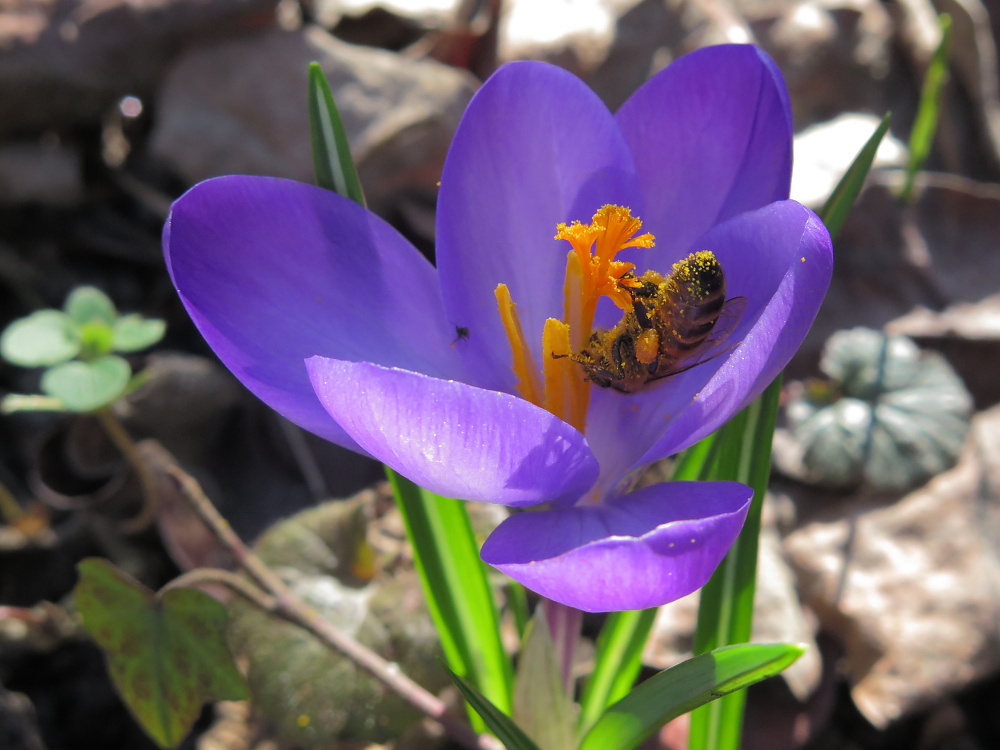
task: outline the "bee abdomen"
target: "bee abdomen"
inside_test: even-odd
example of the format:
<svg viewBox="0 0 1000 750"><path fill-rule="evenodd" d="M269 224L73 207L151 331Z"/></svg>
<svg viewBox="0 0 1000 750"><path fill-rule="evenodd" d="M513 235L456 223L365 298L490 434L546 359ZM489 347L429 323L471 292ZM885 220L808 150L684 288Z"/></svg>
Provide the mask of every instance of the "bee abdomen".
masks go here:
<svg viewBox="0 0 1000 750"><path fill-rule="evenodd" d="M706 251L692 254L674 265L672 272L662 285L664 302L659 308L662 326L670 334L662 337L661 354L670 359L680 359L701 345L711 333L725 304L726 285L725 278L721 265L712 253Z"/></svg>

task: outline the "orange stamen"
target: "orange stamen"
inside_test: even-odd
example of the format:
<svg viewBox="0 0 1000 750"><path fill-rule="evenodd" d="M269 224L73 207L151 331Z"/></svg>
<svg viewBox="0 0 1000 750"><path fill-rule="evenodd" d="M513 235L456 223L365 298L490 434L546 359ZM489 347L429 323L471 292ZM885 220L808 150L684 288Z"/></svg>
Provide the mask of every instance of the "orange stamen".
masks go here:
<svg viewBox="0 0 1000 750"><path fill-rule="evenodd" d="M589 225L577 221L558 224L555 238L567 240L572 245L567 260L564 288L564 320L546 320L542 343L542 386L508 289L503 283L495 291L502 321L513 353L513 369L518 379L518 390L525 399L550 411L581 431L585 431L590 385L579 366L569 355L585 348L592 333L596 309L601 297L607 297L626 313L632 310L633 300L630 290L640 288L641 282L632 274L635 264L614 259L624 248L648 248L654 245L654 237L648 233L636 236L643 223L625 207L605 205L595 213Z"/></svg>
<svg viewBox="0 0 1000 750"><path fill-rule="evenodd" d="M529 348L525 340L522 327L508 288L505 284L500 284L494 289L501 317L513 355L513 369L518 381L517 387L523 398L531 403L541 406L541 390L538 373Z"/></svg>

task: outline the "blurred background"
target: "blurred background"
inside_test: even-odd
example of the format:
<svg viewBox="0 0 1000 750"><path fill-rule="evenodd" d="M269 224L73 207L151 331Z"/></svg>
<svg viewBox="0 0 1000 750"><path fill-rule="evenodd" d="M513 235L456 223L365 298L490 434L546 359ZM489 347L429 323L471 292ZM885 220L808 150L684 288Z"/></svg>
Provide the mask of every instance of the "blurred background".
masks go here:
<svg viewBox="0 0 1000 750"><path fill-rule="evenodd" d="M120 310L167 320L167 337L150 353L129 357L146 382L115 407L135 436L156 439L195 475L244 538L253 539L275 521L324 500L363 494L383 542L406 554L380 486L381 467L305 434L257 403L214 359L183 311L164 269L159 235L171 201L197 181L232 172L314 181L306 103L308 62L322 64L350 138L369 204L432 259L436 183L456 123L479 83L504 61L546 60L578 74L614 110L652 74L693 48L726 42L759 44L776 60L789 83L796 133L792 196L817 210L887 111L893 119L867 184L837 243L833 286L813 330L789 369L761 555L756 640L809 642L812 651L783 676L752 689L744 747L756 750L992 750L1000 747L1000 367L1000 84L996 41L1000 6L981 0L109 0L0 0L0 324L61 303L72 289L86 283L106 291ZM34 411L0 416L0 482L11 491L0 524L0 750L140 750L152 746L123 709L106 678L100 654L80 630L68 601L78 560L103 555L155 588L188 567L229 563L175 499L144 515L134 479L92 418ZM366 747L370 738L342 726L322 736L283 733L264 712L231 705L207 711L184 747L211 750ZM937 135L911 202L897 199L926 69L940 40L938 13L951 14L953 35ZM684 599L663 609L645 657L650 669L661 669L685 657L697 602ZM886 438L873 452L849 441L858 407L877 415ZM0 363L2 392L37 393L39 372ZM684 722L667 726L651 747L684 748ZM871 362L888 353L900 362L871 374ZM433 747L442 741L423 734L402 747Z"/></svg>

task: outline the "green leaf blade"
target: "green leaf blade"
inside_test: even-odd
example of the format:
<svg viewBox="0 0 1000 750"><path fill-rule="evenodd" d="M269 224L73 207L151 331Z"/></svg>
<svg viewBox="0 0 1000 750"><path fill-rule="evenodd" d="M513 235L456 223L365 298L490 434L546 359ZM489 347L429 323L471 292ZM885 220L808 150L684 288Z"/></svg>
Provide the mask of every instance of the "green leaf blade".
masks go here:
<svg viewBox="0 0 1000 750"><path fill-rule="evenodd" d="M41 380L41 388L48 395L60 400L68 410L78 412L89 412L108 406L123 394L127 388L132 374L130 365L123 358L112 355L107 355L87 362L77 361L67 362L54 366L45 372Z"/></svg>
<svg viewBox="0 0 1000 750"><path fill-rule="evenodd" d="M581 743L580 750L631 750L669 721L687 712L780 672L801 656L805 647L787 644L745 644L725 647L690 659L649 679L611 707L603 714Z"/></svg>
<svg viewBox="0 0 1000 750"><path fill-rule="evenodd" d="M451 676L459 690L463 695L468 703L483 720L486 724L509 750L541 750L538 746L531 740L517 724L475 689L473 685L456 674L452 671Z"/></svg>
<svg viewBox="0 0 1000 750"><path fill-rule="evenodd" d="M56 310L40 310L26 317L14 321L4 331L0 339L0 354L6 360L16 365L30 368L51 366L70 360L80 352L82 343L78 327L68 315Z"/></svg>
<svg viewBox="0 0 1000 750"><path fill-rule="evenodd" d="M320 65L314 62L309 65L308 107L315 174L318 185L353 200L364 207L365 203L363 191L351 154L347 136L326 77Z"/></svg>
<svg viewBox="0 0 1000 750"><path fill-rule="evenodd" d="M734 480L749 485L754 493L747 519L737 540L701 593L694 649L698 655L724 646L746 643L751 635L761 517L761 513L771 468L771 447L781 388L780 375L760 397L720 430L713 462L708 478L716 480ZM738 750L742 731L744 694L736 693L698 709L692 715L688 747L699 750Z"/></svg>
<svg viewBox="0 0 1000 750"><path fill-rule="evenodd" d="M513 669L499 636L499 617L465 505L459 501L434 495L421 489L400 475L386 468L414 553L415 562L434 622L440 634L445 655L452 670L467 679L504 713L510 713L513 676Z"/></svg>
<svg viewBox="0 0 1000 750"><path fill-rule="evenodd" d="M880 124L855 158L822 208L819 214L833 239L837 237L864 184L876 156L879 147L890 126L891 113L886 113Z"/></svg>
<svg viewBox="0 0 1000 750"><path fill-rule="evenodd" d="M174 589L159 597L103 559L88 559L79 563L80 580L73 593L85 627L105 653L112 681L135 718L154 741L163 748L173 748L180 744L199 715L202 702L219 699L239 700L248 698L246 686L225 645L224 634L226 611L223 605L201 591Z"/></svg>
<svg viewBox="0 0 1000 750"><path fill-rule="evenodd" d="M618 612L610 614L596 643L595 666L585 685L581 703L580 727L585 730L592 726L607 707L626 695L641 672L643 650L656 616L657 608L645 610Z"/></svg>
<svg viewBox="0 0 1000 750"><path fill-rule="evenodd" d="M928 67L921 92L921 96L917 114L909 141L909 150L910 154L906 170L906 176L900 198L904 203L912 201L915 179L930 153L939 120L941 97L948 78L948 62L951 34L952 20L948 14L941 14L938 18L941 38Z"/></svg>

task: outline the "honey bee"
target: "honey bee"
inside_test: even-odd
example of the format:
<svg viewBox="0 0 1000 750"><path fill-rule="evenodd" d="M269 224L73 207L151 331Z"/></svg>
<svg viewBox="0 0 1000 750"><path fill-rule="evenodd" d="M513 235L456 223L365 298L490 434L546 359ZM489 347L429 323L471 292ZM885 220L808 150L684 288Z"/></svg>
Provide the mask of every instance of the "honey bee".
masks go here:
<svg viewBox="0 0 1000 750"><path fill-rule="evenodd" d="M641 277L624 277L623 284L632 297L633 307L613 329L594 331L585 349L570 357L584 368L588 379L598 387L611 388L623 393L636 393L659 381L704 363L730 350L733 346L723 347L727 339L737 326L747 304L746 297L725 298L726 288L722 266L712 252L702 251L690 255L676 264L666 278L655 272L647 272Z"/></svg>

